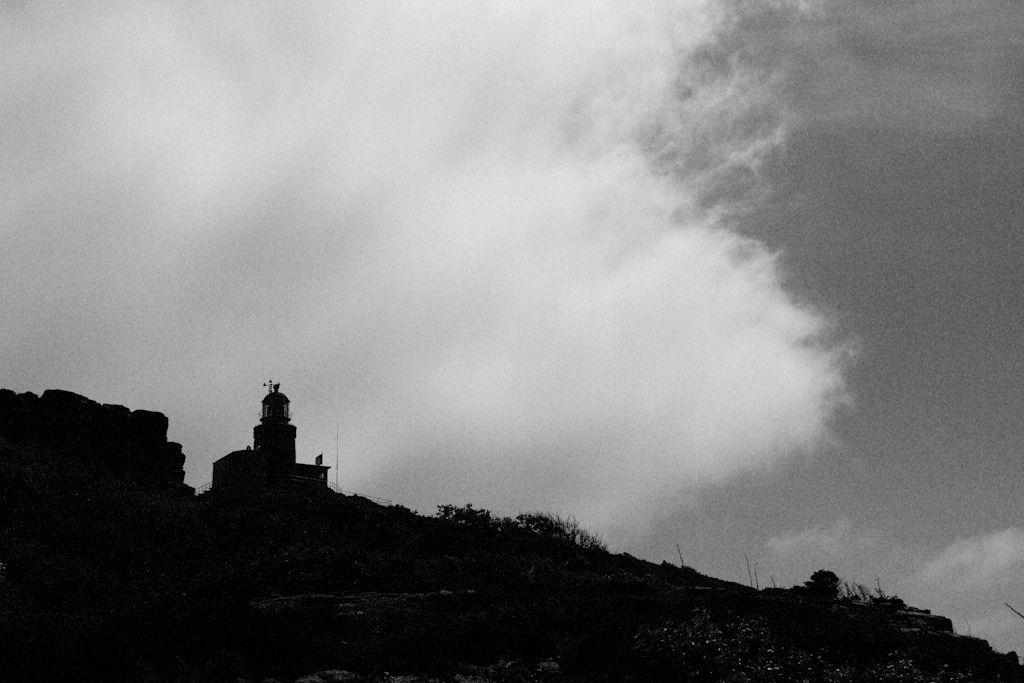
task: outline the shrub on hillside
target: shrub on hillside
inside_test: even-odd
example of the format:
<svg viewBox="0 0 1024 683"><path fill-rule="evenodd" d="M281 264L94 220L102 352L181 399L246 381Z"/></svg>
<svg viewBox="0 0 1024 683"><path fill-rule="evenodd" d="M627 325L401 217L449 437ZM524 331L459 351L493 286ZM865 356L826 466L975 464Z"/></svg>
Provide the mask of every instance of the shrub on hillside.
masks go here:
<svg viewBox="0 0 1024 683"><path fill-rule="evenodd" d="M468 503L462 507L447 504L438 506L437 517L445 521L477 529L492 529L496 528L497 519L492 516L491 512L485 509L474 508L472 503Z"/></svg>
<svg viewBox="0 0 1024 683"><path fill-rule="evenodd" d="M804 585L804 589L807 594L816 597L828 599L836 599L839 595L840 578L833 572L828 570L816 570Z"/></svg>
<svg viewBox="0 0 1024 683"><path fill-rule="evenodd" d="M585 549L596 549L606 551L607 547L598 536L582 527L578 521L573 516L563 517L550 513L537 512L518 515L514 520L516 527L535 534L542 537L567 542Z"/></svg>
<svg viewBox="0 0 1024 683"><path fill-rule="evenodd" d="M497 532L525 532L540 538L570 544L588 550L598 550L607 551L606 545L595 533L585 530L573 516L563 517L555 514L543 512L523 513L514 518L496 516L486 509L476 508L470 502L464 506L440 505L436 514L439 519L475 530L481 530Z"/></svg>

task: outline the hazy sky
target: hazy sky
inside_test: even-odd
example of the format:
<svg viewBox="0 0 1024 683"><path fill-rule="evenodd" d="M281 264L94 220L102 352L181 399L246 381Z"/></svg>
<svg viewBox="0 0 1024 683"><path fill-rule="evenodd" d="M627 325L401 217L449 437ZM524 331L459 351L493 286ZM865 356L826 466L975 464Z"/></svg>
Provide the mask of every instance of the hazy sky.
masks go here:
<svg viewBox="0 0 1024 683"><path fill-rule="evenodd" d="M790 586L822 567L953 617L958 630L988 637L1000 648L1024 650L1024 624L1002 602L1024 607L1024 421L1024 243L1024 11L1018 1L672 2L219 2L7 2L0 9L0 385L17 391L72 390L100 401L164 411L187 456L187 482L206 484L213 460L249 443L266 379L278 380L291 400L302 462L322 452L333 465L337 429L341 486L431 512L436 504L473 502L506 514L541 508L575 516L620 549L658 561L677 558L711 575L746 582L745 553L756 561L761 582Z"/></svg>

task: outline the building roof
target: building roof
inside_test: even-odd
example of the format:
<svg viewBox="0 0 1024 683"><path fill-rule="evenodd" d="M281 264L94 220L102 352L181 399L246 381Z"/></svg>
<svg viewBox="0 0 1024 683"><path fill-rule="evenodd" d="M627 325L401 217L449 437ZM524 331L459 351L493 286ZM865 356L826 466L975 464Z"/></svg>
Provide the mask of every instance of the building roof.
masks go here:
<svg viewBox="0 0 1024 683"><path fill-rule="evenodd" d="M276 390L269 393L263 398L262 403L266 405L273 404L290 403L289 398L281 392Z"/></svg>

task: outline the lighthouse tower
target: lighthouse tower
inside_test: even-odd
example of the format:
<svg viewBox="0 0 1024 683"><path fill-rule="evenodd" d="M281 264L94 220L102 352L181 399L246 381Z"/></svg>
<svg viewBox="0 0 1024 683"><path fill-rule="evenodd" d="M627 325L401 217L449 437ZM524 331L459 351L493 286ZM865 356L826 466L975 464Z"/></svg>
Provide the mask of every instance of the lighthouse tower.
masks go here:
<svg viewBox="0 0 1024 683"><path fill-rule="evenodd" d="M260 423L253 428L253 440L254 450L266 452L273 464L271 469L283 473L296 463L296 452L295 445L297 429L290 422L290 403L288 397L279 391L280 385L267 382L269 393L262 399L262 411Z"/></svg>

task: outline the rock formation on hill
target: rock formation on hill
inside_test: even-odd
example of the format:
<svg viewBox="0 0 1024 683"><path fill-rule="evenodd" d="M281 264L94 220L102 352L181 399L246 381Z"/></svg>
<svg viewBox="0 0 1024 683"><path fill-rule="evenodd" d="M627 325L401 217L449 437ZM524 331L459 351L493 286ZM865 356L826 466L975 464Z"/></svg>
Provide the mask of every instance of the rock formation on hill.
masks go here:
<svg viewBox="0 0 1024 683"><path fill-rule="evenodd" d="M143 489L166 490L190 496L194 490L183 483L185 458L181 444L167 441L168 418L162 413L144 410L132 410L120 405L101 404L74 393L61 390L45 390L41 397L29 392L18 394L6 389L0 389L0 437L11 444L43 451L60 458L74 458L86 466L98 467L117 477L127 479Z"/></svg>

